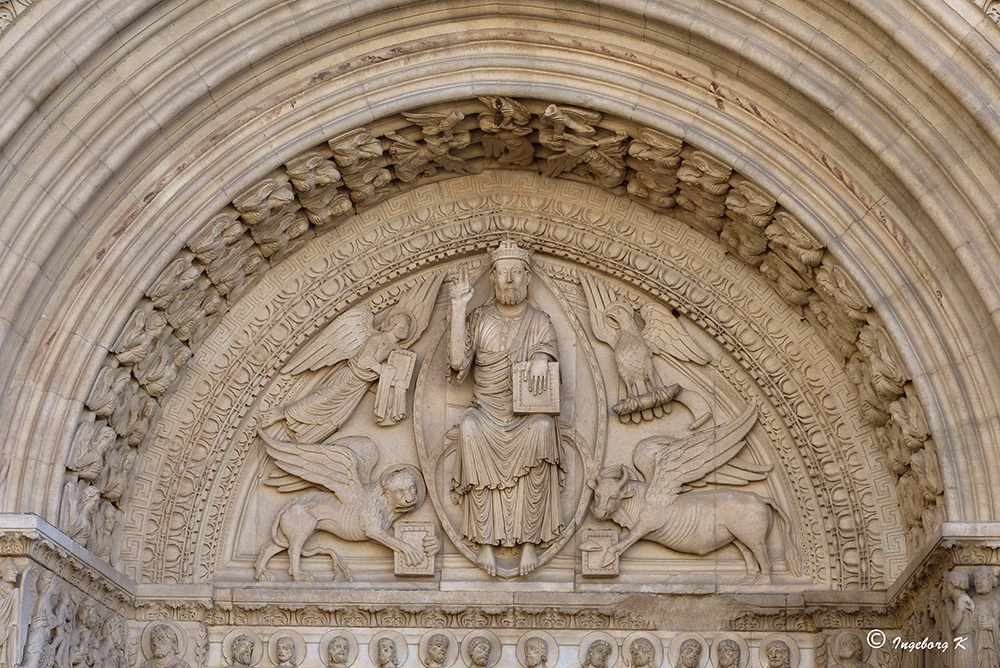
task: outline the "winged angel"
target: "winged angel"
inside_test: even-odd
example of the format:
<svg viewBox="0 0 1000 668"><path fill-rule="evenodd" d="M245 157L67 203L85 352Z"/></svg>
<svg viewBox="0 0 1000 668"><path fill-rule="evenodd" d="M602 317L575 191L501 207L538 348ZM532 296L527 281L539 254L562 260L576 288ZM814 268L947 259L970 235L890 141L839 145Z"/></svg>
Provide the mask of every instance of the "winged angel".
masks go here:
<svg viewBox="0 0 1000 668"><path fill-rule="evenodd" d="M614 350L615 360L620 379L620 399L612 408L623 422L638 422L660 417L669 410L669 405L682 390L678 384L664 385L654 365L653 354L661 355L664 359L705 365L712 359L689 335L670 311L650 301L643 303L638 310L642 318L641 325L632 302L619 297L607 282L585 273L581 281L588 303L591 325L595 336ZM695 417L690 429L696 429L704 424L710 416L707 404L691 392L685 400Z"/></svg>
<svg viewBox="0 0 1000 668"><path fill-rule="evenodd" d="M374 540L399 553L408 566L415 566L440 548L435 537L427 536L421 549L393 536L393 523L401 516L419 507L427 496L420 472L412 465L395 465L386 470L375 482L371 476L379 457L378 449L369 437L348 435L328 444L305 444L278 440L260 430L266 451L277 467L264 482L284 493L317 488L294 497L279 512L272 525L270 540L263 548L255 564L256 580L271 581L275 578L266 567L269 560L284 550L288 551L290 564L289 573L295 581L313 579L301 569L300 557L325 554L332 558L335 576L350 579L350 574L333 549L322 545L305 549L305 542L317 531L324 531L347 541Z"/></svg>
<svg viewBox="0 0 1000 668"><path fill-rule="evenodd" d="M457 110L447 114L434 112L420 113L403 113L404 118L409 122L421 127L424 143L420 144L394 132L387 132L385 136L393 141L389 148L390 154L394 160L396 176L404 183L412 181L422 174L430 176L436 173L438 167L460 174L466 174L472 171L465 163L464 159L451 154L450 150L460 150L470 145L471 135L466 131L454 132L455 126L465 118L463 113Z"/></svg>
<svg viewBox="0 0 1000 668"><path fill-rule="evenodd" d="M397 304L376 318L370 306L364 304L346 312L334 321L320 337L303 347L284 372L294 375L310 372L326 371L316 390L296 401L267 411L262 418L262 425L267 426L281 420L298 442L318 443L336 432L352 415L368 390L377 382L381 385L376 404L376 418L383 427L406 417L406 396L413 367L413 354L403 355L427 327L445 272L439 272L425 278L401 295Z"/></svg>
<svg viewBox="0 0 1000 668"><path fill-rule="evenodd" d="M641 539L650 540L681 553L705 555L732 543L738 548L746 563L748 581L771 577L771 564L767 550L766 538L773 525L780 524L789 571L794 575L800 574L800 558L792 538L790 520L773 500L748 491L721 488L691 491L709 484L741 486L764 479L771 467L735 457L745 446L744 438L757 420L756 410L751 406L733 421L677 439L666 436L654 436L641 440L632 451L634 468L623 465L607 467L587 483L593 490L592 512L599 520L611 520L626 530L617 542L606 549L603 566L609 566L622 552ZM583 544L581 550L596 551L602 549L597 544Z"/></svg>

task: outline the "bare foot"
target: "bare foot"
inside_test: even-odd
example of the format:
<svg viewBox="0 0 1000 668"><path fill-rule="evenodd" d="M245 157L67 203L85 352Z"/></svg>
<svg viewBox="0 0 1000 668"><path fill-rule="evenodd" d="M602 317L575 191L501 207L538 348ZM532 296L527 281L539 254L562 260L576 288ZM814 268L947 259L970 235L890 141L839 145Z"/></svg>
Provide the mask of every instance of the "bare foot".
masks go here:
<svg viewBox="0 0 1000 668"><path fill-rule="evenodd" d="M538 560L535 545L530 543L523 544L519 568L519 572L521 576L527 575L537 568L538 564Z"/></svg>
<svg viewBox="0 0 1000 668"><path fill-rule="evenodd" d="M497 572L496 562L492 545L481 545L476 561L488 574L495 577Z"/></svg>

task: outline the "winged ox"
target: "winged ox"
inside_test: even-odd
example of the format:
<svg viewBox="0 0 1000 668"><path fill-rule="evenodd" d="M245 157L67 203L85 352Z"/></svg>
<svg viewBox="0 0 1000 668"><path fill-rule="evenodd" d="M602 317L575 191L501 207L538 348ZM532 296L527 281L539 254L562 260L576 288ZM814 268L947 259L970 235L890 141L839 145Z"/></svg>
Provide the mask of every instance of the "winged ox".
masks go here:
<svg viewBox="0 0 1000 668"><path fill-rule="evenodd" d="M745 446L744 438L756 422L757 411L751 406L732 422L700 431L683 438L655 436L641 440L633 450L633 468L626 465L607 467L587 483L593 491L592 512L597 519L613 521L625 530L603 555L602 565L609 566L623 552L639 540L649 540L681 553L704 555L731 544L738 548L746 564L748 581L770 578L772 568L765 541L773 526L780 529L789 571L794 575L801 573L800 556L792 538L790 521L775 501L749 491L721 488L694 490L709 484L741 486L764 479L770 467L735 457ZM583 545L580 549L594 551L601 548L595 545Z"/></svg>

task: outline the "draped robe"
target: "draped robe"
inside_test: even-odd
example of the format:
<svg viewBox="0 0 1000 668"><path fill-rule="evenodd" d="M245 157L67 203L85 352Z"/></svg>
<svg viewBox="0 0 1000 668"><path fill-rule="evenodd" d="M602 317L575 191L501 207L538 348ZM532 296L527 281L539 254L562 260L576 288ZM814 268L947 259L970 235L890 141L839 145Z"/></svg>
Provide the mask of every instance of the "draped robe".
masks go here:
<svg viewBox="0 0 1000 668"><path fill-rule="evenodd" d="M560 471L559 445L556 422L553 417L541 414L513 415L512 365L543 354L556 361L558 352L555 331L547 315L529 305L519 315L507 316L500 313L494 301L475 310L468 319L465 360L452 379L459 383L473 369L474 399L460 422L459 439L460 460L453 484L463 510L462 535L479 545L512 546L524 543L538 544L553 540L562 530L559 505Z"/></svg>

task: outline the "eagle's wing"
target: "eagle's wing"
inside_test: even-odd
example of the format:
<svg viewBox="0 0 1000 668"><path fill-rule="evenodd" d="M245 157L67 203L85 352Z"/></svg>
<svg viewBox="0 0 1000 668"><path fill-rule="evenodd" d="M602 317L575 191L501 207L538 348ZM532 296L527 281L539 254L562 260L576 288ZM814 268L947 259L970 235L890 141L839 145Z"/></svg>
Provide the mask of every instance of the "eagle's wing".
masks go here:
<svg viewBox="0 0 1000 668"><path fill-rule="evenodd" d="M655 353L681 361L692 362L703 365L711 361L710 357L692 337L685 331L676 317L667 309L652 302L647 302L640 307L640 312L647 325L643 330L643 336L651 350Z"/></svg>
<svg viewBox="0 0 1000 668"><path fill-rule="evenodd" d="M591 324L595 337L613 347L616 345L619 334L619 330L607 316L608 307L619 299L608 283L587 273L582 273L581 282L587 301Z"/></svg>
<svg viewBox="0 0 1000 668"><path fill-rule="evenodd" d="M635 467L650 481L648 495L666 498L679 494L686 485L699 480L727 464L745 445L743 439L757 421L757 410L751 405L738 418L726 424L703 430L679 439L663 436L653 436L637 443L633 456Z"/></svg>
<svg viewBox="0 0 1000 668"><path fill-rule="evenodd" d="M372 310L363 305L349 310L325 327L315 338L300 349L284 369L286 373L297 374L307 371L313 371L334 365L354 355L368 337L375 333Z"/></svg>
<svg viewBox="0 0 1000 668"><path fill-rule="evenodd" d="M272 473L265 483L282 491L292 491L304 488L302 481L333 491L343 503L349 504L362 500L365 495L365 487L370 481L372 472L378 460L378 450L370 438L363 436L349 436L338 439L329 444L306 444L275 439L260 429L267 454L272 458L279 470Z"/></svg>

